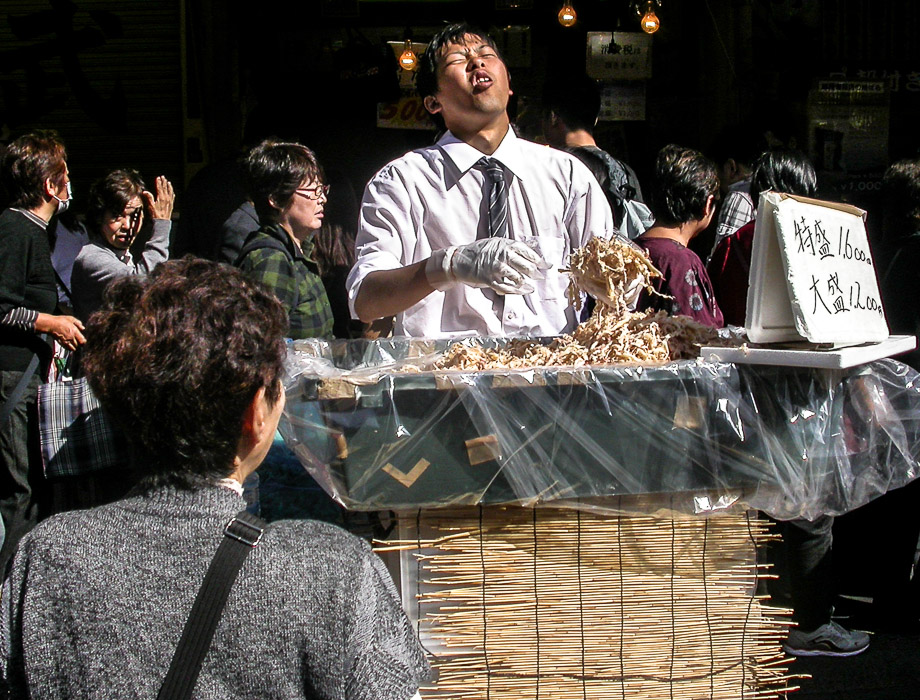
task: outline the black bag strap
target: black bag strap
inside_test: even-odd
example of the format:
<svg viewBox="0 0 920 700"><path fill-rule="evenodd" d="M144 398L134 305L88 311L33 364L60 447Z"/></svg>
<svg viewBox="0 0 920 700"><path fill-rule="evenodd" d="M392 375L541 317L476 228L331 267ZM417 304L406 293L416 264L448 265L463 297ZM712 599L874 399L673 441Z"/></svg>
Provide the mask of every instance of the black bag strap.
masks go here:
<svg viewBox="0 0 920 700"><path fill-rule="evenodd" d="M233 517L224 529L224 537L210 565L187 620L167 674L158 695L158 700L174 700L191 697L205 657L207 653L230 591L248 554L259 542L267 526L264 521L244 510Z"/></svg>
<svg viewBox="0 0 920 700"><path fill-rule="evenodd" d="M16 385L8 398L0 410L0 428L4 428L16 406L22 398L25 392L31 378L37 369L39 364L39 358L37 353L33 353L32 357L27 368Z"/></svg>

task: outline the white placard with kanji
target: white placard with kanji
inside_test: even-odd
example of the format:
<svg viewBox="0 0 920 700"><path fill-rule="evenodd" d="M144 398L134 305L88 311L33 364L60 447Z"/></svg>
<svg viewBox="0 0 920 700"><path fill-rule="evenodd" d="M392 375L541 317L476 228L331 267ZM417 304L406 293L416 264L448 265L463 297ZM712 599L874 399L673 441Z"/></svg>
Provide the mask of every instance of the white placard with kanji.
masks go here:
<svg viewBox="0 0 920 700"><path fill-rule="evenodd" d="M889 335L875 269L867 238L864 211L853 206L772 192L761 194L757 210L748 294L746 323L749 339L754 343L804 340L818 344L842 345L884 341Z"/></svg>

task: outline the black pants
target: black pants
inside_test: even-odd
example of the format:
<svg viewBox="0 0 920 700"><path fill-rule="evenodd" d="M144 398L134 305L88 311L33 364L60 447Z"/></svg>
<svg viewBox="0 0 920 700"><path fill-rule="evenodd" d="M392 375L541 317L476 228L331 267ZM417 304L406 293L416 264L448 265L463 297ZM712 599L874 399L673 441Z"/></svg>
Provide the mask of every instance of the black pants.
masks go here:
<svg viewBox="0 0 920 700"><path fill-rule="evenodd" d="M832 552L833 537L832 530L834 520L833 516L821 516L814 521L801 520L785 521L776 521L778 531L782 536L782 541L771 543L767 550L767 558L774 566L774 572L779 577L768 584L768 590L775 603L793 608L793 619L803 631L811 631L830 621L835 594Z"/></svg>
<svg viewBox="0 0 920 700"><path fill-rule="evenodd" d="M41 382L38 373L34 373L23 396L12 412L6 426L0 426L0 512L5 528L5 538L0 549L0 578L4 574L20 540L47 512L47 488L41 464L37 407L37 391ZM0 371L0 406L4 403L22 377L22 371Z"/></svg>

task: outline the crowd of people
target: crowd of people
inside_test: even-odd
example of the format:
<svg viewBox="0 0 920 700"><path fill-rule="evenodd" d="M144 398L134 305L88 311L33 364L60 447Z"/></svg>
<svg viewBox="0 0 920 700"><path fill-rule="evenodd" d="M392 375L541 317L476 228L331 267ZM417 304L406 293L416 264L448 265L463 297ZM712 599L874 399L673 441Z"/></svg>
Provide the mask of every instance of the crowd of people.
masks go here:
<svg viewBox="0 0 920 700"><path fill-rule="evenodd" d="M62 215L73 200L64 145L54 132L34 132L11 141L0 160L4 204L0 224L0 508L4 531L0 570L8 573L2 599L4 681L15 698L151 695L161 686L195 594L227 522L245 508L241 487L267 454L285 400L280 380L284 338L369 336L382 326L395 335L417 337L556 335L572 331L581 319L566 295L565 259L594 236L618 236L644 249L663 276L636 300L637 309L662 309L716 328L743 323L758 194L771 190L810 196L816 192L815 172L804 153L788 149L765 150L745 166L734 161L718 164L697 150L669 143L660 150L644 189L630 166L599 148L592 134L600 107L596 84L557 85L545 95L543 129L549 147L519 138L508 114L510 75L493 40L482 31L460 23L440 31L422 58L416 80L424 105L441 129L438 141L388 163L367 183L362 201L333 209L338 191L308 146L276 137L255 143L233 168L241 196L216 220L180 206L184 228L170 239L175 198L172 183L160 176L151 192L134 169L115 169L90 187L84 225ZM429 670L386 571L364 542L328 525L286 520L270 525L241 572L196 686L201 697L413 698ZM77 359L68 370L83 374L130 443L140 479L127 498L89 510L50 515L37 436L36 391L50 369L55 346ZM884 181L898 201L897 220L886 225L883 288L893 296L916 284L914 259L920 219L920 160L895 164ZM792 654L852 655L866 649L869 637L833 623L825 599L818 606L793 601L798 624L785 645ZM791 558L811 567L806 548L829 550L830 525L826 521L789 528ZM904 305L888 318L894 332L920 333L920 314ZM713 252L706 262L690 246L699 235L715 229Z"/></svg>

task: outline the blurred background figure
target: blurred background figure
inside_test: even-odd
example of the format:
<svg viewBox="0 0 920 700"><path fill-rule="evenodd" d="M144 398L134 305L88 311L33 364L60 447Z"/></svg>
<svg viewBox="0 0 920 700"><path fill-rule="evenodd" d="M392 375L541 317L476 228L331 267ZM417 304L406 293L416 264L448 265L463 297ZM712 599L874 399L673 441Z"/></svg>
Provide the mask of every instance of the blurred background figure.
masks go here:
<svg viewBox="0 0 920 700"><path fill-rule="evenodd" d="M84 343L83 324L70 315L58 315L58 291L51 255L47 227L52 218L69 207L72 199L65 147L55 132L43 131L26 135L12 141L0 158L0 184L4 209L0 215L0 509L6 532L0 555L0 579L19 541L48 511L48 493L42 469L39 441L36 399L38 387L48 373L54 351L45 334L71 352Z"/></svg>
<svg viewBox="0 0 920 700"><path fill-rule="evenodd" d="M324 183L323 172L312 151L301 144L267 140L250 150L245 162L249 192L262 227L248 237L234 263L248 275L266 285L278 298L288 315L289 323L288 334L290 338L332 337L334 316L314 256L313 236L322 226L330 188Z"/></svg>
<svg viewBox="0 0 920 700"><path fill-rule="evenodd" d="M103 293L112 280L124 276L149 274L156 266L167 259L172 213L175 198L172 184L163 176L158 177L156 183L156 196L147 191L139 173L134 170L115 170L93 184L90 191L86 217L91 240L80 252L75 260L71 279L75 309L78 317L85 322L102 303ZM141 235L145 221L145 208L152 223L149 236Z"/></svg>
<svg viewBox="0 0 920 700"><path fill-rule="evenodd" d="M547 83L543 93L543 133L547 143L556 148L564 150L578 158L589 168L603 189L613 212L615 224L622 235L635 239L651 225L653 218L644 203L638 178L630 166L597 146L594 133L601 107L599 83L585 74L575 78L556 79Z"/></svg>
<svg viewBox="0 0 920 700"><path fill-rule="evenodd" d="M708 260L714 248L722 238L734 232L753 218L756 199L751 197L750 188L753 165L757 157L771 146L770 139L775 140L771 132L767 132L750 122L726 127L717 135L708 153L716 164L720 180L720 202L712 225L698 236L691 246L704 261Z"/></svg>
<svg viewBox="0 0 920 700"><path fill-rule="evenodd" d="M343 172L335 169L326 172L330 190L335 195L325 203L323 224L313 237L315 259L329 300L334 319L333 334L335 338L349 339L362 337L365 325L359 321L352 319L348 305L346 283L347 277L355 261L355 236L358 217L358 199L351 183Z"/></svg>
<svg viewBox="0 0 920 700"><path fill-rule="evenodd" d="M756 207L761 193L771 191L810 197L814 197L816 190L816 173L806 154L796 150L782 149L768 151L762 154L755 163L750 185L750 194L755 205L750 221L733 233L721 239L717 244L707 267L715 295L727 325L744 326L748 291L748 282L755 225Z"/></svg>
<svg viewBox="0 0 920 700"><path fill-rule="evenodd" d="M883 205L881 209L882 227L882 239L887 255L880 256L882 265L877 267L881 278L881 287L883 302L890 331L897 334L920 335L920 309L917 304L920 294L920 159L897 161L887 169L882 181ZM920 348L897 358L920 370Z"/></svg>
<svg viewBox="0 0 920 700"><path fill-rule="evenodd" d="M686 315L703 324L718 328L724 326L722 313L715 298L707 272L699 256L688 247L691 240L710 225L718 203L719 178L714 164L697 151L672 144L662 148L657 156L651 190L650 204L656 221L637 241L663 276L650 281L657 294L642 290L637 306L638 310L663 310L672 315Z"/></svg>

